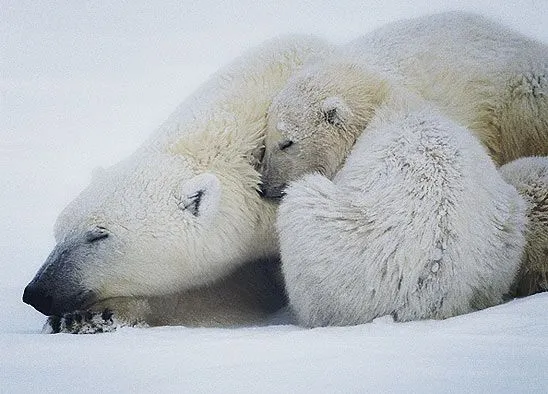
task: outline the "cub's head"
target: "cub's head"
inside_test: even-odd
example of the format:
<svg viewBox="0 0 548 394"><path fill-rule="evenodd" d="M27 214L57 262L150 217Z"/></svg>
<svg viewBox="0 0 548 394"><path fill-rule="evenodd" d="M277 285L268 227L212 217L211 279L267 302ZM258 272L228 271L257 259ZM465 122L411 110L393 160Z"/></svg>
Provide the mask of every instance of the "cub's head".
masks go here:
<svg viewBox="0 0 548 394"><path fill-rule="evenodd" d="M78 309L85 309L97 302L116 297L149 296L167 294L208 283L227 273L233 265L245 262L246 251L251 249L254 226L258 223L257 213L261 200L256 191L259 175L255 175L255 184L240 172L239 177L231 174L227 164L223 173L216 171L203 171L195 160L183 155L154 153L147 157L131 158L95 175L92 183L60 215L55 226L56 246L25 290L23 300L47 315L57 315Z"/></svg>
<svg viewBox="0 0 548 394"><path fill-rule="evenodd" d="M261 170L263 177L262 191L266 197L279 198L288 182L295 180L306 173L317 172L331 178L341 166L357 138L367 125L375 110L384 100L387 94L387 84L379 74L351 63L337 62L318 62L304 68L290 79L284 89L274 98L268 113L268 124L265 142L265 150Z"/></svg>

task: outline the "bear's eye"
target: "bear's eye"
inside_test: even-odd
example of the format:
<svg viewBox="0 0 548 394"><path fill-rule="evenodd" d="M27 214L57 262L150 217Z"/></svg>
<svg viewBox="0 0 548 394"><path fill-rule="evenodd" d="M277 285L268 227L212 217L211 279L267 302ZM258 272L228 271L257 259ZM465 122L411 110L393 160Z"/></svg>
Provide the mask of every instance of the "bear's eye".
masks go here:
<svg viewBox="0 0 548 394"><path fill-rule="evenodd" d="M278 146L280 150L283 150L293 145L294 144L293 141L289 140L283 140L278 143Z"/></svg>
<svg viewBox="0 0 548 394"><path fill-rule="evenodd" d="M188 210L190 212L195 216L199 216L199 210L202 198L204 194L204 190L200 190L195 193L195 194L188 197L190 201L184 206L184 209Z"/></svg>
<svg viewBox="0 0 548 394"><path fill-rule="evenodd" d="M90 243L106 238L109 236L109 232L106 228L101 226L97 226L91 230L86 233L86 241Z"/></svg>
<svg viewBox="0 0 548 394"><path fill-rule="evenodd" d="M334 108L326 111L325 111L323 115L326 122L332 125L337 125L338 123L337 114L337 110Z"/></svg>

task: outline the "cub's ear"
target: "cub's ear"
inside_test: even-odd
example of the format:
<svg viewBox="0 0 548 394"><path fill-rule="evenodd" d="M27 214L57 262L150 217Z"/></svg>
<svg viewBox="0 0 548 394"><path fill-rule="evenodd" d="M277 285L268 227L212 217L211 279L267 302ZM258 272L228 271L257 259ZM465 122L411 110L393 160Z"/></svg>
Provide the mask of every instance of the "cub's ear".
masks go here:
<svg viewBox="0 0 548 394"><path fill-rule="evenodd" d="M218 211L221 193L221 187L217 176L211 173L204 173L196 176L183 184L180 193L180 198L178 202L178 207L190 213L196 217L207 219L212 216Z"/></svg>
<svg viewBox="0 0 548 394"><path fill-rule="evenodd" d="M249 163L253 166L255 170L260 171L261 164L264 156L265 151L265 147L263 143L255 148L248 152L248 157Z"/></svg>
<svg viewBox="0 0 548 394"><path fill-rule="evenodd" d="M321 107L322 115L324 120L328 123L335 126L340 126L344 125L352 114L350 109L343 99L339 97L328 97L322 102Z"/></svg>

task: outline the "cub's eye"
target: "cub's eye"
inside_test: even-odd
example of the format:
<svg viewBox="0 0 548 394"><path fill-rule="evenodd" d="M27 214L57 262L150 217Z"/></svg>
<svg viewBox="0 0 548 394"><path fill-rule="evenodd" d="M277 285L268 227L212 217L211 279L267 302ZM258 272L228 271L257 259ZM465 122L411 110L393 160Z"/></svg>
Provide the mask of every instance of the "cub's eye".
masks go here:
<svg viewBox="0 0 548 394"><path fill-rule="evenodd" d="M91 230L86 233L86 241L90 243L106 238L110 235L107 229L103 227L99 226L97 226Z"/></svg>
<svg viewBox="0 0 548 394"><path fill-rule="evenodd" d="M278 144L280 150L283 150L293 145L293 141L289 140L282 140L284 141L280 141Z"/></svg>
<svg viewBox="0 0 548 394"><path fill-rule="evenodd" d="M332 125L336 125L338 124L337 111L336 109L331 109L329 110L324 112L324 118L326 122Z"/></svg>

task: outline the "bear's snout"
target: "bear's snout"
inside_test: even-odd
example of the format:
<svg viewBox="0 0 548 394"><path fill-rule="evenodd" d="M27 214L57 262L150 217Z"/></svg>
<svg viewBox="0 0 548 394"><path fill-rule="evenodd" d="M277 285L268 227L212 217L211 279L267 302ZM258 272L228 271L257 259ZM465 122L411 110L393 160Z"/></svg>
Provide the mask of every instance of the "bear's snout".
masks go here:
<svg viewBox="0 0 548 394"><path fill-rule="evenodd" d="M285 194L285 192L286 184L276 185L268 185L264 183L260 186L260 188L259 193L262 197L272 199L281 199Z"/></svg>
<svg viewBox="0 0 548 394"><path fill-rule="evenodd" d="M95 246L87 240L77 240L71 240L58 244L51 253L32 281L28 284L24 290L22 299L24 303L31 305L38 311L48 316L55 315L61 315L65 313L84 308L94 302L97 298L95 292L81 282L82 271L85 266L90 264L90 259L94 256L91 252Z"/></svg>
<svg viewBox="0 0 548 394"><path fill-rule="evenodd" d="M80 309L84 309L96 300L95 292L82 290L75 293L71 292L61 292L62 288L48 286L47 283L43 285L39 282L33 281L25 287L22 299L24 303L30 305L40 312L47 316L57 315L58 316Z"/></svg>
<svg viewBox="0 0 548 394"><path fill-rule="evenodd" d="M32 306L37 310L42 313L50 316L53 302L53 297L45 293L45 291L32 283L30 283L25 289L23 295L23 302L28 304Z"/></svg>

